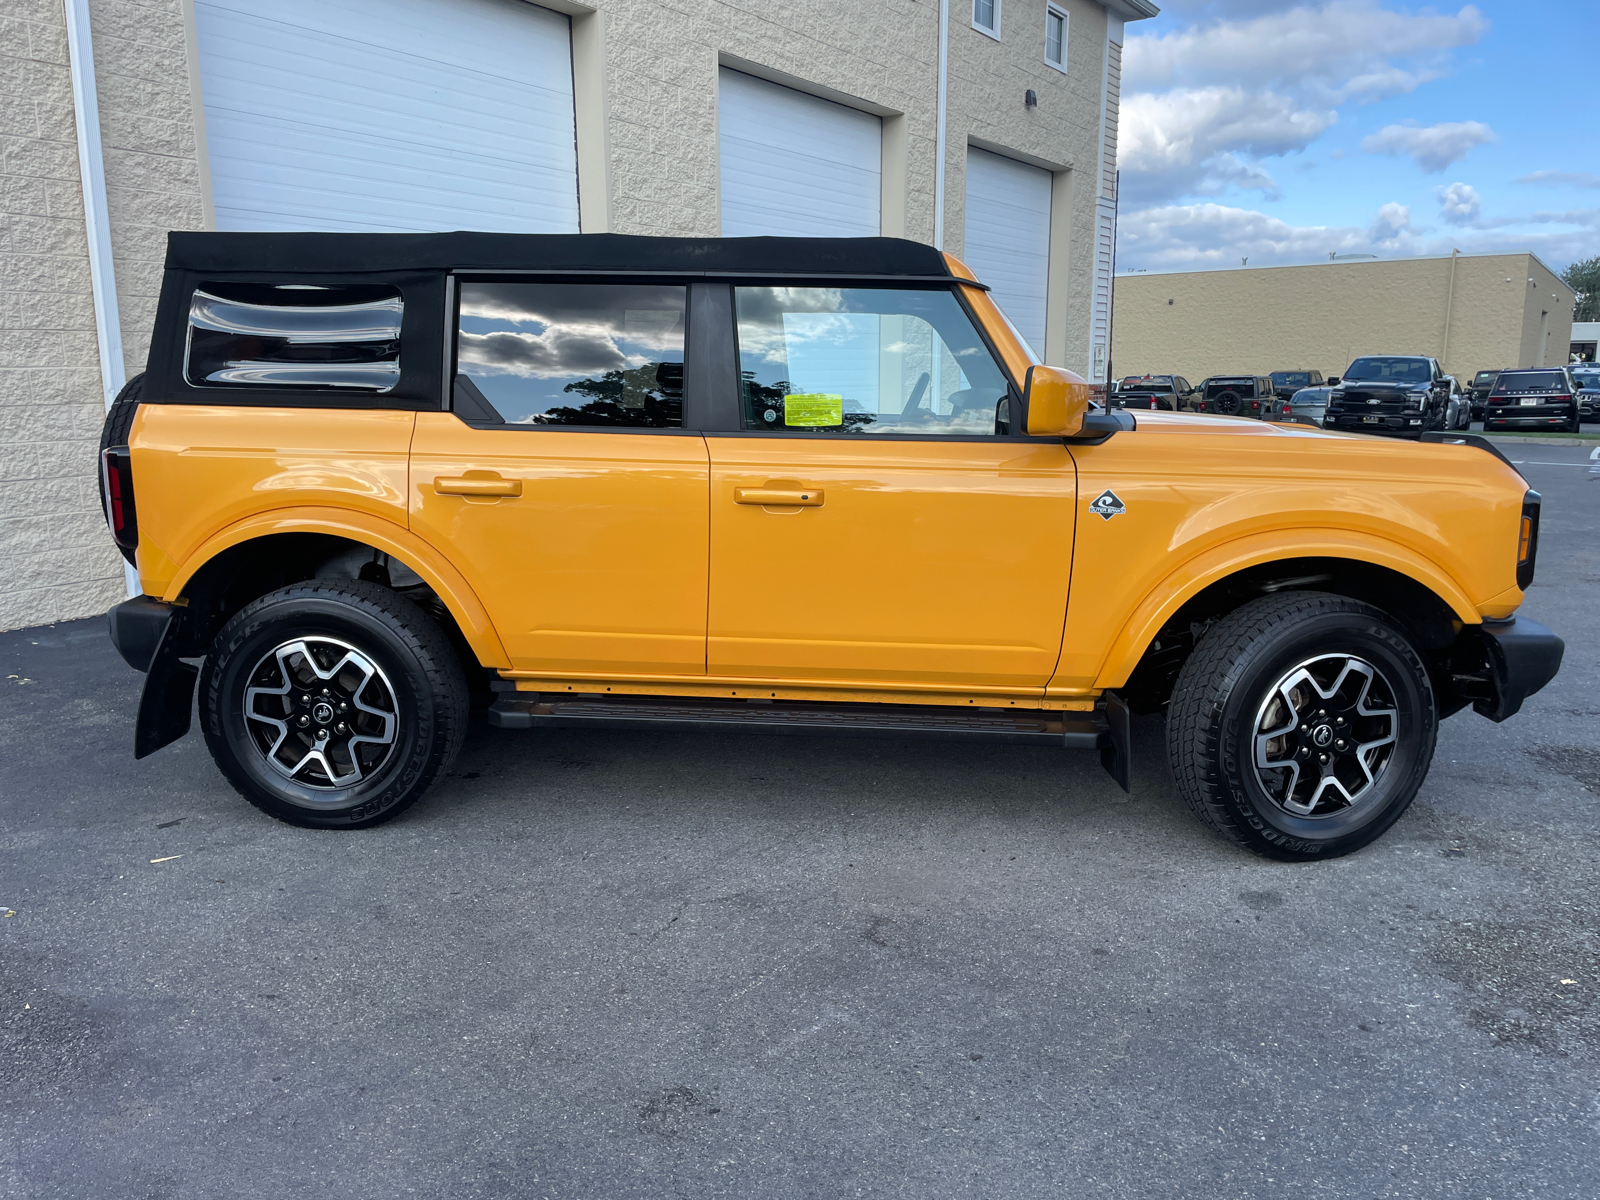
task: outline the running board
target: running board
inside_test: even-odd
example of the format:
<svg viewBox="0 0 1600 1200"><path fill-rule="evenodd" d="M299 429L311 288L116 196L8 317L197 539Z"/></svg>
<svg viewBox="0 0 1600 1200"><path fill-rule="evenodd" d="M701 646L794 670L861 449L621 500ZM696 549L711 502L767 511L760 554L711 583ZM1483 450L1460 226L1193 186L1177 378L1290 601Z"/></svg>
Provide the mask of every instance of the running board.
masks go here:
<svg viewBox="0 0 1600 1200"><path fill-rule="evenodd" d="M717 732L760 732L794 736L835 736L881 738L924 738L1009 744L1034 744L1099 752L1103 764L1125 791L1129 786L1128 720L1119 697L1104 714L1032 709L976 709L933 705L841 704L795 701L756 701L736 699L669 699L658 697L609 697L592 694L544 696L536 693L499 691L487 714L490 725L500 728L626 728L667 730L698 729Z"/></svg>

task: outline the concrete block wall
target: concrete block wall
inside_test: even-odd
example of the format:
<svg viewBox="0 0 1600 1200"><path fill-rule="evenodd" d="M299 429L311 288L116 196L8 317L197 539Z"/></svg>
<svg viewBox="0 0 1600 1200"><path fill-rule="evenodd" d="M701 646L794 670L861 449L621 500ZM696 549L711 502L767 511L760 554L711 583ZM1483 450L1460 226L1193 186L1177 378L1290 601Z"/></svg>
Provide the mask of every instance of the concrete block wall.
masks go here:
<svg viewBox="0 0 1600 1200"><path fill-rule="evenodd" d="M63 6L59 0L10 0L0 16L0 630L101 613L124 594L122 561L111 545L99 507L94 460L103 410Z"/></svg>

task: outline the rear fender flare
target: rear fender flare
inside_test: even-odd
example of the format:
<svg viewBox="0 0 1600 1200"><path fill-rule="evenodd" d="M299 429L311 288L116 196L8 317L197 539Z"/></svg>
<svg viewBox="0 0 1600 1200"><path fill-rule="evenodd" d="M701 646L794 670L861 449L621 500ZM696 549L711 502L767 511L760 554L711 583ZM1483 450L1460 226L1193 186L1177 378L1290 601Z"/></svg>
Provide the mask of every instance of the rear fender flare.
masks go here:
<svg viewBox="0 0 1600 1200"><path fill-rule="evenodd" d="M297 507L250 515L213 535L184 560L161 598L169 603L181 600L186 586L196 573L219 553L245 542L275 534L296 533L328 534L368 545L402 562L424 580L449 610L480 663L489 668L510 668L510 662L489 615L469 583L451 563L421 539L403 527L363 513L332 508Z"/></svg>
<svg viewBox="0 0 1600 1200"><path fill-rule="evenodd" d="M1181 606L1207 587L1241 571L1278 560L1314 557L1344 559L1385 567L1414 580L1437 595L1464 624L1478 625L1482 618L1478 608L1450 577L1425 557L1393 542L1353 532L1322 529L1287 529L1233 540L1206 550L1176 566L1147 595L1121 628L1093 684L1098 689L1123 687L1157 633Z"/></svg>

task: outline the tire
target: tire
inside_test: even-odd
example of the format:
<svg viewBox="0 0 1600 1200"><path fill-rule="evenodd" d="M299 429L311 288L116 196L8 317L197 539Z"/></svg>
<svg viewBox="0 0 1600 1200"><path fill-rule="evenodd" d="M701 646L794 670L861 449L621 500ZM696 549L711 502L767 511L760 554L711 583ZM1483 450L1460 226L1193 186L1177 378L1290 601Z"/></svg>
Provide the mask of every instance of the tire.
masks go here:
<svg viewBox="0 0 1600 1200"><path fill-rule="evenodd" d="M142 399L144 376L141 372L128 381L115 398L104 419L100 444L100 451L115 447L126 446L138 405Z"/></svg>
<svg viewBox="0 0 1600 1200"><path fill-rule="evenodd" d="M207 745L222 774L251 804L281 821L310 828L351 829L371 827L395 817L415 802L457 755L466 732L469 694L464 671L443 629L418 606L378 584L354 579L297 583L250 602L217 633L200 679L200 717Z"/></svg>
<svg viewBox="0 0 1600 1200"><path fill-rule="evenodd" d="M1265 856L1291 862L1351 854L1380 836L1409 806L1427 774L1435 748L1438 716L1427 668L1408 641L1382 612L1363 603L1325 593L1297 592L1259 598L1221 619L1204 634L1176 680L1168 712L1167 747L1178 790L1198 817L1218 835ZM1325 752L1330 761L1334 785L1315 760ZM1290 698L1297 698L1299 729L1289 720ZM1257 752L1283 767L1257 768ZM1289 767L1315 765L1317 774Z"/></svg>
<svg viewBox="0 0 1600 1200"><path fill-rule="evenodd" d="M1582 429L1582 421L1580 412L1575 409L1570 420L1566 423L1565 432L1572 433L1580 433Z"/></svg>
<svg viewBox="0 0 1600 1200"><path fill-rule="evenodd" d="M1223 415L1238 415L1242 408L1242 398L1236 393L1230 390L1219 394L1211 400L1213 411Z"/></svg>

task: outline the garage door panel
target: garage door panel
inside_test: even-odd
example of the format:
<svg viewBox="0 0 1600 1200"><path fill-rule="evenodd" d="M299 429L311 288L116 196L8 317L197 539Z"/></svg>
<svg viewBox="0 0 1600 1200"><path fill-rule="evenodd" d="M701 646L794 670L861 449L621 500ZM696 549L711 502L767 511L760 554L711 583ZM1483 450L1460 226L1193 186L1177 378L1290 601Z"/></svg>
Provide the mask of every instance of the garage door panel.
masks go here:
<svg viewBox="0 0 1600 1200"><path fill-rule="evenodd" d="M565 16L513 0L277 0L265 16L250 0L197 0L196 9L214 200L221 229L422 230L468 228L531 232L572 232L578 229L575 146L569 29Z"/></svg>
<svg viewBox="0 0 1600 1200"><path fill-rule="evenodd" d="M721 72L719 104L722 229L723 236L875 236L880 232L882 135L879 117L724 68Z"/></svg>
<svg viewBox="0 0 1600 1200"><path fill-rule="evenodd" d="M1052 176L1049 171L974 147L968 147L966 210L963 259L992 290L995 298L1033 348L1042 352L1045 342Z"/></svg>

